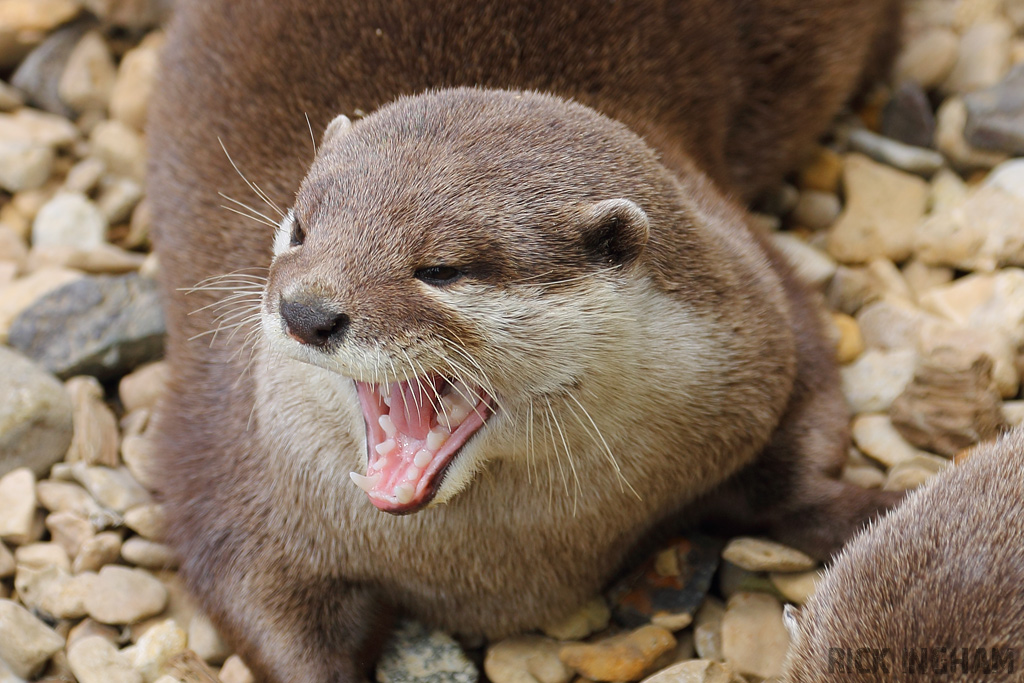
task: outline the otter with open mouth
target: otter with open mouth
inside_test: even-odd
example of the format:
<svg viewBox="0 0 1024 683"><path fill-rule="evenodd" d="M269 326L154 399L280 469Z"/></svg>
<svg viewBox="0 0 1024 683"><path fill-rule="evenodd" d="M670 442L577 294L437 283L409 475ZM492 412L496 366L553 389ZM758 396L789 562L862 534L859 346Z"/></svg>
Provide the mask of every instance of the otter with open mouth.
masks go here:
<svg viewBox="0 0 1024 683"><path fill-rule="evenodd" d="M496 638L561 619L607 584L651 534L708 519L722 527L765 533L824 558L898 495L860 489L839 480L849 441L832 346L824 339L813 299L729 194L751 198L780 179L885 53L897 3L817 0L543 3L181 0L169 35L149 124L154 238L167 305L169 382L155 437L170 541L181 555L181 572L204 608L259 676L268 681L346 681L366 678L389 613L398 610L451 632ZM225 212L219 192L238 202L259 194L267 204ZM324 131L309 164L310 131Z"/></svg>

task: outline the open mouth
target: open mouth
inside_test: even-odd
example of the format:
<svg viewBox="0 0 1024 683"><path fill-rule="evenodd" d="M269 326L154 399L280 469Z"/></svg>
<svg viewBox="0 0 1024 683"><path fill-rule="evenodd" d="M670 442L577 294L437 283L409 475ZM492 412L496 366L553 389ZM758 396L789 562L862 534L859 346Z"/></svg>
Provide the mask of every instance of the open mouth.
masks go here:
<svg viewBox="0 0 1024 683"><path fill-rule="evenodd" d="M435 375L381 385L355 382L366 425L368 465L366 475L351 472L351 479L367 493L372 503L383 511L398 514L414 512L424 507L433 499L447 470L462 448L494 412L491 399L483 390Z"/></svg>

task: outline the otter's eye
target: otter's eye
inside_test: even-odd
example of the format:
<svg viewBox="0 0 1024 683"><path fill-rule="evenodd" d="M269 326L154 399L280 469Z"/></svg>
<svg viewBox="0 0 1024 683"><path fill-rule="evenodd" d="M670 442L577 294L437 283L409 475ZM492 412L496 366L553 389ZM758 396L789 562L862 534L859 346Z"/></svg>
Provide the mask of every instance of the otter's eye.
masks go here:
<svg viewBox="0 0 1024 683"><path fill-rule="evenodd" d="M432 266L419 269L415 271L415 277L428 285L437 286L443 286L451 284L460 278L464 274L457 269L449 266Z"/></svg>
<svg viewBox="0 0 1024 683"><path fill-rule="evenodd" d="M292 229L290 237L290 247L296 247L301 245L304 243L306 236L305 232L300 223L297 216L292 216Z"/></svg>

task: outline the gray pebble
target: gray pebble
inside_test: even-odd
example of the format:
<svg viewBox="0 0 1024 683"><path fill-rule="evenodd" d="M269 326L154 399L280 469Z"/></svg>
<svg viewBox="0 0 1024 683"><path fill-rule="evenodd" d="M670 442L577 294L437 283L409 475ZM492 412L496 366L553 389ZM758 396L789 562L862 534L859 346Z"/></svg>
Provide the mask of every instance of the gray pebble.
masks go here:
<svg viewBox="0 0 1024 683"><path fill-rule="evenodd" d="M964 99L967 110L967 120L964 132L967 142L978 148L1001 151L1014 155L1024 154L1024 65L1018 65L999 83L993 87L966 95Z"/></svg>
<svg viewBox="0 0 1024 683"><path fill-rule="evenodd" d="M881 131L884 136L914 147L929 148L933 147L936 122L932 106L923 88L915 81L907 81L901 84L883 110Z"/></svg>
<svg viewBox="0 0 1024 683"><path fill-rule="evenodd" d="M382 654L377 669L377 676L380 683L476 683L479 677L476 667L466 656L456 642L450 637L438 631L429 631L418 622L406 621L401 624Z"/></svg>
<svg viewBox="0 0 1024 683"><path fill-rule="evenodd" d="M162 354L165 328L156 283L135 273L121 276L86 276L47 294L13 321L8 342L62 378L80 374L89 374L103 380L122 376L141 364L158 359Z"/></svg>
<svg viewBox="0 0 1024 683"><path fill-rule="evenodd" d="M878 161L908 172L923 176L931 176L944 165L944 159L942 155L932 150L908 145L885 137L864 129L850 131L849 141L851 148L867 155Z"/></svg>

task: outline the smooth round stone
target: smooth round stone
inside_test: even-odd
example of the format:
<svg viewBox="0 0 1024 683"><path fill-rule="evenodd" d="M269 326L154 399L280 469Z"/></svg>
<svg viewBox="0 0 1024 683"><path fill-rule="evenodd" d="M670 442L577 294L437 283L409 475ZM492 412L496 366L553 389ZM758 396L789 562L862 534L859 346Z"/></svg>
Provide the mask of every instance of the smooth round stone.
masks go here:
<svg viewBox="0 0 1024 683"><path fill-rule="evenodd" d="M35 303L50 293L82 277L81 273L61 268L46 268L30 274L0 288L0 342L8 342L9 333L14 321L24 312L32 308Z"/></svg>
<svg viewBox="0 0 1024 683"><path fill-rule="evenodd" d="M139 535L150 540L158 540L162 538L165 525L165 515L163 507L159 504L152 503L137 506L130 509L124 515L125 524Z"/></svg>
<svg viewBox="0 0 1024 683"><path fill-rule="evenodd" d="M793 268L797 276L805 282L816 288L823 287L834 275L838 266L829 255L814 247L792 233L780 232L770 235L773 244L782 253Z"/></svg>
<svg viewBox="0 0 1024 683"><path fill-rule="evenodd" d="M49 566L54 566L66 572L71 572L71 561L65 549L59 544L52 542L41 542L28 544L18 547L15 551L16 564L32 568L41 568Z"/></svg>
<svg viewBox="0 0 1024 683"><path fill-rule="evenodd" d="M220 683L254 683L255 679L241 658L236 655L232 655L226 660L219 673Z"/></svg>
<svg viewBox="0 0 1024 683"><path fill-rule="evenodd" d="M952 71L942 85L944 92L955 94L963 94L995 85L1006 73L1009 68L1010 43L1013 33L1013 27L1005 19L975 23L961 36L958 57Z"/></svg>
<svg viewBox="0 0 1024 683"><path fill-rule="evenodd" d="M4 346L0 345L0 409L0 477L23 466L42 477L53 464L61 460L72 440L71 402L62 385L50 374L26 358Z"/></svg>
<svg viewBox="0 0 1024 683"><path fill-rule="evenodd" d="M914 233L925 213L929 191L928 183L917 177L877 163L860 154L850 154L845 159L843 179L847 200L843 213L829 231L828 249L831 256L844 263L865 263L877 257L884 257L896 262L904 260L911 255Z"/></svg>
<svg viewBox="0 0 1024 683"><path fill-rule="evenodd" d="M970 145L965 138L965 130L968 114L966 105L962 97L949 97L940 105L936 115L936 131L935 136L936 146L950 161L957 168L966 171L978 169L989 169L1007 160L1009 156L1004 153L978 149Z"/></svg>
<svg viewBox="0 0 1024 683"><path fill-rule="evenodd" d="M146 160L145 142L140 133L118 121L110 120L99 123L93 130L90 136L90 145L93 155L103 161L110 172L144 183Z"/></svg>
<svg viewBox="0 0 1024 683"><path fill-rule="evenodd" d="M78 641L68 649L68 662L79 683L143 683L142 675L132 667L127 657L116 649L114 645L101 636L89 636Z"/></svg>
<svg viewBox="0 0 1024 683"><path fill-rule="evenodd" d="M837 348L837 359L842 365L855 361L865 349L865 343L856 319L844 313L837 312L832 314L832 319L839 333Z"/></svg>
<svg viewBox="0 0 1024 683"><path fill-rule="evenodd" d="M93 591L86 599L86 606L89 616L102 623L113 624L132 624L160 613L167 605L168 594L163 584L146 571L113 565L109 565L102 568L93 583Z"/></svg>
<svg viewBox="0 0 1024 683"><path fill-rule="evenodd" d="M187 642L189 649L193 650L198 656L209 664L218 665L223 663L232 653L230 646L226 643L210 620L202 614L196 613L189 622Z"/></svg>
<svg viewBox="0 0 1024 683"><path fill-rule="evenodd" d="M660 656L674 648L677 642L671 632L658 626L648 625L634 631L615 636L593 643L573 643L562 646L559 654L561 661L587 678L598 681L628 681L640 679L658 660Z"/></svg>
<svg viewBox="0 0 1024 683"><path fill-rule="evenodd" d="M934 145L935 117L932 105L922 86L913 81L906 81L899 87L883 110L881 132L883 136L917 148L929 149Z"/></svg>
<svg viewBox="0 0 1024 683"><path fill-rule="evenodd" d="M126 412L131 412L141 408L152 408L165 391L169 371L166 362L161 361L143 366L122 378L119 384L118 393Z"/></svg>
<svg viewBox="0 0 1024 683"><path fill-rule="evenodd" d="M20 605L10 600L0 598L0 662L5 662L14 674L23 678L29 678L38 673L45 663L64 646L64 639L58 634Z"/></svg>
<svg viewBox="0 0 1024 683"><path fill-rule="evenodd" d="M911 459L921 454L919 450L905 441L892 424L888 416L884 414L861 414L854 418L851 428L853 439L859 449L874 460L888 467Z"/></svg>
<svg viewBox="0 0 1024 683"><path fill-rule="evenodd" d="M95 535L94 528L87 518L72 512L54 512L47 516L45 522L47 528L50 532L52 539L62 547L69 558L74 558L79 552L83 544ZM70 572L70 561L68 568Z"/></svg>
<svg viewBox="0 0 1024 683"><path fill-rule="evenodd" d="M160 50L164 41L162 34L157 32L146 37L140 45L125 53L120 64L111 97L110 108L112 117L141 132L145 126L148 104L155 80L159 59Z"/></svg>
<svg viewBox="0 0 1024 683"><path fill-rule="evenodd" d="M58 92L62 101L78 113L94 110L105 112L108 106L116 75L116 68L109 48L100 33L96 31L90 31L81 38L71 52L58 83Z"/></svg>
<svg viewBox="0 0 1024 683"><path fill-rule="evenodd" d="M831 193L835 193L838 189L840 180L843 170L843 158L833 150L826 147L819 147L817 153L808 164L801 168L798 179L798 184L802 190L811 190Z"/></svg>
<svg viewBox="0 0 1024 683"><path fill-rule="evenodd" d="M1024 268L1005 268L995 274L977 274L960 278L943 287L937 287L922 296L920 301L922 309L935 313L961 327L972 329L989 329L998 330L1008 338L1011 344L1021 347L1024 343Z"/></svg>
<svg viewBox="0 0 1024 683"><path fill-rule="evenodd" d="M848 137L852 149L867 155L875 160L909 173L929 177L942 168L945 162L943 156L937 152L921 147L915 147L882 136L867 130L853 130Z"/></svg>
<svg viewBox="0 0 1024 683"><path fill-rule="evenodd" d="M11 193L40 188L46 183L53 171L56 155L52 147L29 140L11 140L0 139L0 188Z"/></svg>
<svg viewBox="0 0 1024 683"><path fill-rule="evenodd" d="M808 571L797 573L771 573L769 577L772 583L787 600L798 605L804 604L816 588L822 577L821 571Z"/></svg>
<svg viewBox="0 0 1024 683"><path fill-rule="evenodd" d="M1002 266L1024 266L1024 232L1020 229L1024 221L1024 200L994 185L987 185L972 193L963 204L948 211L935 213L923 224L915 236L914 251L918 258L927 264L952 266L962 270L993 271Z"/></svg>
<svg viewBox="0 0 1024 683"><path fill-rule="evenodd" d="M669 667L645 679L641 683L745 683L746 679L740 675L730 665L718 662L702 659L682 662Z"/></svg>
<svg viewBox="0 0 1024 683"><path fill-rule="evenodd" d="M23 467L13 470L0 478L0 501L4 501L0 508L0 539L18 545L33 541L37 502L35 491L36 476L27 468Z"/></svg>
<svg viewBox="0 0 1024 683"><path fill-rule="evenodd" d="M887 350L903 348L914 348L917 344L922 326L930 319L935 318L900 297L884 296L880 299L869 303L860 308L856 316L865 343L868 348Z"/></svg>
<svg viewBox="0 0 1024 683"><path fill-rule="evenodd" d="M896 82L915 81L924 89L932 89L946 79L952 71L957 61L960 41L955 32L946 28L937 27L925 31L913 38L902 50L894 67L894 74Z"/></svg>
<svg viewBox="0 0 1024 683"><path fill-rule="evenodd" d="M877 412L884 412L912 380L917 359L917 352L913 349L901 349L886 351L871 349L862 354L855 362L841 368L842 388L848 403L854 413Z"/></svg>
<svg viewBox="0 0 1024 683"><path fill-rule="evenodd" d="M74 436L64 461L72 463L81 462L91 465L104 465L115 468L119 463L118 452L119 433L116 418L104 401L104 390L97 380L89 375L70 378L65 385L73 404Z"/></svg>
<svg viewBox="0 0 1024 683"><path fill-rule="evenodd" d="M574 678L574 671L560 660L559 655L561 644L554 640L537 636L519 636L500 641L489 647L484 662L484 668L488 678L494 683L567 683Z"/></svg>
<svg viewBox="0 0 1024 683"><path fill-rule="evenodd" d="M61 246L71 246L86 249L98 247L105 243L108 224L96 205L83 194L62 192L56 195L40 209L33 223L32 232L32 243L34 247Z"/></svg>
<svg viewBox="0 0 1024 683"><path fill-rule="evenodd" d="M696 614L694 622L694 645L696 652L701 658L718 661L724 661L721 639L721 626L725 611L725 605L716 598L707 597Z"/></svg>
<svg viewBox="0 0 1024 683"><path fill-rule="evenodd" d="M842 209L840 200L834 193L815 190L803 190L800 195L790 215L790 219L798 225L814 230L819 230L829 227L838 217Z"/></svg>
<svg viewBox="0 0 1024 683"><path fill-rule="evenodd" d="M943 266L931 266L917 259L913 259L906 263L902 269L903 276L916 298L936 287L948 284L953 280L954 272L952 268Z"/></svg>
<svg viewBox="0 0 1024 683"><path fill-rule="evenodd" d="M789 642L788 633L783 623L783 611L781 603L773 596L762 593L739 593L730 597L722 623L722 644L726 662L732 665L738 672L767 678L780 675Z"/></svg>
<svg viewBox="0 0 1024 683"><path fill-rule="evenodd" d="M541 630L547 635L558 640L581 640L593 633L604 629L609 623L611 616L611 611L603 598L597 597L587 602L578 610L561 621L544 626Z"/></svg>
<svg viewBox="0 0 1024 683"><path fill-rule="evenodd" d="M149 628L139 639L132 651L131 662L135 669L141 673L143 680L147 683L154 683L169 661L186 650L188 646L187 634L171 619L167 619Z"/></svg>
<svg viewBox="0 0 1024 683"><path fill-rule="evenodd" d="M171 548L163 544L138 537L133 537L124 541L121 547L121 555L124 560L136 566L151 569L168 569L177 567L177 557Z"/></svg>
<svg viewBox="0 0 1024 683"><path fill-rule="evenodd" d="M775 542L751 537L740 537L732 539L722 552L722 558L749 571L779 571L788 572L804 571L817 567L817 562L804 553Z"/></svg>
<svg viewBox="0 0 1024 683"><path fill-rule="evenodd" d="M135 480L127 469L121 468L114 469L101 466L86 466L80 463L74 466L73 475L99 503L115 512L122 513L134 506L151 503L150 494Z"/></svg>
<svg viewBox="0 0 1024 683"><path fill-rule="evenodd" d="M106 531L97 534L84 542L72 565L73 572L77 574L88 571L97 571L101 568L116 562L120 556L120 550L122 543L120 535L116 532Z"/></svg>

